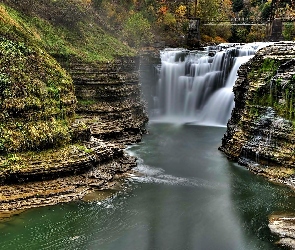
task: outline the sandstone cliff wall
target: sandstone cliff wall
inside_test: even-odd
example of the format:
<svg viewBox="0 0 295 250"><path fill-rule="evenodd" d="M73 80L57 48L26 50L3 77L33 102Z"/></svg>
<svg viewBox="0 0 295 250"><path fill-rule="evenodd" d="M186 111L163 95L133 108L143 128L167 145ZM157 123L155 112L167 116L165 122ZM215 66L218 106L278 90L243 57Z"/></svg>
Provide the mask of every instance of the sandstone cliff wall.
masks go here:
<svg viewBox="0 0 295 250"><path fill-rule="evenodd" d="M109 63L91 64L85 64L76 62L65 65L73 79L75 87L75 91L78 101L76 110L77 120L82 122L90 126L91 134L97 138L115 142L132 143L137 142L141 140L141 136L145 131L144 127L147 120L147 116L145 110L145 106L141 94L141 86L139 80L139 57L121 57L116 60Z"/></svg>
<svg viewBox="0 0 295 250"><path fill-rule="evenodd" d="M67 42L63 43L69 53L63 53L61 45L54 38L59 37L68 38L77 33L73 26L69 24L68 31L63 30L61 36L59 27L45 21L35 13L35 8L29 9L27 5L16 1L4 1L12 7L0 4L0 151L0 217L5 212L82 198L86 194L95 190L115 187L119 179L136 164L136 159L127 155L124 150L127 144L138 142L145 131L144 126L147 121L147 117L141 95L139 77L139 60L134 55L134 51L108 35L89 19L83 19L82 31L91 26L95 31L86 33L81 46L81 36L72 44ZM55 6L42 2L41 4L48 7L48 13L56 14L66 6ZM75 8L80 6L80 1L74 1ZM97 30L103 37L96 35ZM75 54L68 50L75 49ZM100 48L91 46L99 44ZM72 24L77 20L73 17Z"/></svg>

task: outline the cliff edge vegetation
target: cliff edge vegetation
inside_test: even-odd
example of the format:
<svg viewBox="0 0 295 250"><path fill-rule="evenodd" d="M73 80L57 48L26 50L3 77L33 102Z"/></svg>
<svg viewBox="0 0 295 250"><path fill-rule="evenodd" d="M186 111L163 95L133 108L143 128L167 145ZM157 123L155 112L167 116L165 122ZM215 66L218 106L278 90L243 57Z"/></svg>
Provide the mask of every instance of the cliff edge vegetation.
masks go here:
<svg viewBox="0 0 295 250"><path fill-rule="evenodd" d="M4 5L0 5L0 103L1 114L0 123L1 136L0 138L1 170L6 169L10 167L17 168L25 167L21 164L16 164L22 160L18 153L30 151L38 152L47 149L60 147L71 143L71 136L70 125L74 120L76 99L72 80L68 73L45 51L38 47L15 18L12 10L8 11Z"/></svg>
<svg viewBox="0 0 295 250"><path fill-rule="evenodd" d="M1 14L3 22L2 32L10 33L10 38L20 40L23 42L29 41L55 57L74 58L88 62L98 61L102 62L110 61L119 56L126 56L135 55L135 51L107 32L101 26L97 13L93 7L86 1L32 1L28 0L22 1L4 1L1 5Z"/></svg>

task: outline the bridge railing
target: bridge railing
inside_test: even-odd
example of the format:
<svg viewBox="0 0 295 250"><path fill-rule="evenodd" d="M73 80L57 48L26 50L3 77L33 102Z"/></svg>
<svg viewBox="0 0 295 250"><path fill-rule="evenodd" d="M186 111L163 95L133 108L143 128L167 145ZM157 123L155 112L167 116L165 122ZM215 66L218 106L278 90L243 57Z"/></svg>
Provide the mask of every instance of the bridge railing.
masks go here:
<svg viewBox="0 0 295 250"><path fill-rule="evenodd" d="M213 19L206 19L200 20L200 23L203 25L215 25L224 23L225 24L226 23L230 25L265 25L269 24L274 20L269 19L265 19L257 18L256 19L252 18L240 18L222 19L217 19L211 18ZM295 18L293 17L283 17L285 18L280 18L281 22L295 22Z"/></svg>
<svg viewBox="0 0 295 250"><path fill-rule="evenodd" d="M205 24L206 23L219 23L226 22L242 24L243 23L254 23L252 24L258 23L262 24L264 23L268 23L272 22L273 19L252 18L239 18L221 19L212 18L210 19L201 19L201 23ZM291 16L293 17L284 17L278 18L283 22L293 22L295 21L295 17Z"/></svg>

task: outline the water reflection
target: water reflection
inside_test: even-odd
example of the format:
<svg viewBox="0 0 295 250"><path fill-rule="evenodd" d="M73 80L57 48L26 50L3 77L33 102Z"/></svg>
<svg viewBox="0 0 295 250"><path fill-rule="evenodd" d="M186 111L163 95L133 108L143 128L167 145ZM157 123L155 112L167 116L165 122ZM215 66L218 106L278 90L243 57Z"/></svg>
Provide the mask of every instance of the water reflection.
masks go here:
<svg viewBox="0 0 295 250"><path fill-rule="evenodd" d="M250 241L252 235L255 235L258 239L275 243L278 239L277 237L271 234L268 225L268 217L273 213L279 211L294 211L295 204L291 190L285 187L281 187L266 181L263 177L255 176L255 178L247 173L243 173L248 170L246 170L236 164L232 163L231 165L231 176L232 196L233 206L243 224L244 233Z"/></svg>

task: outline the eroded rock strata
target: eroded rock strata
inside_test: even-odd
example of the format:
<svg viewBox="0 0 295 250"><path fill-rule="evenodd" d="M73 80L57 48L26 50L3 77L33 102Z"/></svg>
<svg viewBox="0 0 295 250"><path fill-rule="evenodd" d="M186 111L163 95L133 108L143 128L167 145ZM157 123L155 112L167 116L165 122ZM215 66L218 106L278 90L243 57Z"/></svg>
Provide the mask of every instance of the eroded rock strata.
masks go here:
<svg viewBox="0 0 295 250"><path fill-rule="evenodd" d="M237 80L234 87L235 99L235 107L232 112L232 116L227 125L227 130L222 141L222 146L219 148L230 158L248 167L250 170L262 175L287 183L294 174L294 164L295 156L293 153L295 149L294 138L294 96L293 92L295 76L294 68L295 62L295 43L277 43L262 49L249 61L240 67Z"/></svg>
<svg viewBox="0 0 295 250"><path fill-rule="evenodd" d="M106 63L97 65L87 65L75 62L67 66L70 73L73 79L75 87L75 91L78 101L76 112L78 116L78 120L90 126L92 135L98 138L110 141L125 143L132 143L140 141L142 133L145 132L144 125L147 121L147 117L144 108L139 82L139 58L135 57L122 57L110 63Z"/></svg>
<svg viewBox="0 0 295 250"><path fill-rule="evenodd" d="M295 241L294 237L295 233L295 215L293 214L274 214L270 216L269 221L269 227L272 233L280 235L280 239L278 243L279 244L287 248L288 249L295 249Z"/></svg>
<svg viewBox="0 0 295 250"><path fill-rule="evenodd" d="M234 87L235 101L235 107L232 112L232 116L227 125L227 130L222 140L222 145L220 148L229 158L234 160L245 166L251 171L257 174L267 177L269 180L287 185L294 189L295 185L295 124L294 126L295 115L294 111L295 97L294 91L295 85L295 42L285 42L270 45L258 51L252 59L240 67L237 80ZM294 248L295 233L291 228L294 227L294 217L288 220L284 220L279 216L273 215L270 220L270 229L281 237L279 244L288 246ZM290 233L287 236L284 231L284 227L290 228Z"/></svg>
<svg viewBox="0 0 295 250"><path fill-rule="evenodd" d="M0 174L0 210L3 216L9 215L11 211L26 209L32 207L48 205L80 199L90 192L117 187L118 180L126 175L136 164L136 160L124 152L126 145L140 141L142 135L145 131L145 125L147 117L141 95L138 72L139 60L131 56L130 58L120 58L112 63L95 65L78 63L63 65L72 76L75 87L75 94L78 100L76 108L76 120L72 123L70 132L72 143L66 146L44 150L37 154L28 152L18 153L13 168L3 168ZM7 162L7 156L2 163Z"/></svg>
<svg viewBox="0 0 295 250"><path fill-rule="evenodd" d="M52 2L48 1L5 1L0 4L0 208L0 214L21 209L77 199L94 190L115 187L118 179L135 165L135 159L123 152L126 145L140 140L142 135L147 118L141 96L138 72L139 61L134 50L107 32L101 22L96 7L89 2L73 1Z"/></svg>

